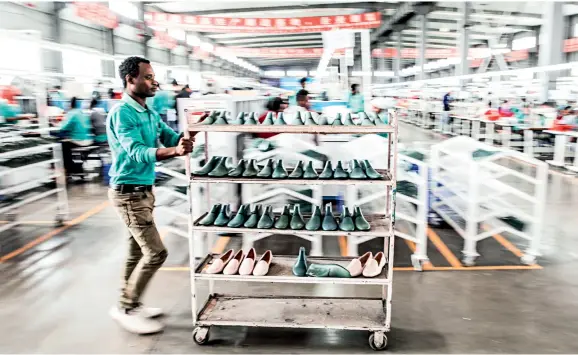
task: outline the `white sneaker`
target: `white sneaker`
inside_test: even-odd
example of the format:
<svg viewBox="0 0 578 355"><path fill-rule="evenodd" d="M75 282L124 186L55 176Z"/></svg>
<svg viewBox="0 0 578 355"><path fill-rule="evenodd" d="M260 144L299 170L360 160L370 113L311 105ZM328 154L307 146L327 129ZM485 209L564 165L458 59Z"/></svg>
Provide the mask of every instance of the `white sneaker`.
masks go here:
<svg viewBox="0 0 578 355"><path fill-rule="evenodd" d="M140 335L158 333L164 329L164 325L160 322L149 318L145 312L143 307L136 308L127 312L121 310L115 306L109 312L110 316L118 322L124 328L128 331L137 334L142 334Z"/></svg>
<svg viewBox="0 0 578 355"><path fill-rule="evenodd" d="M146 318L154 318L162 316L164 314L162 309L161 308L151 307L140 306L139 308L138 306L138 311L142 313ZM135 310L131 311L134 312Z"/></svg>

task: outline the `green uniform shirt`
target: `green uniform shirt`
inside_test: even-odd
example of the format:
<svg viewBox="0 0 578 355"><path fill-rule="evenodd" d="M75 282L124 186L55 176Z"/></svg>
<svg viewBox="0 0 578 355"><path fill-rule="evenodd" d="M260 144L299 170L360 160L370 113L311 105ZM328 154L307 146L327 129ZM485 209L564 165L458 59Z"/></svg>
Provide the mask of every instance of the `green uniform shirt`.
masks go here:
<svg viewBox="0 0 578 355"><path fill-rule="evenodd" d="M65 132L64 136L69 139L77 141L81 141L92 140L94 137L92 133L92 128L89 115L79 109L72 109L67 113L65 121L62 125L60 129L63 132Z"/></svg>
<svg viewBox="0 0 578 355"><path fill-rule="evenodd" d="M362 94L358 93L354 95L350 93L349 92L348 103L348 108L351 109L353 113L363 112L364 110L364 98Z"/></svg>
<svg viewBox="0 0 578 355"><path fill-rule="evenodd" d="M125 92L122 98L121 102L111 109L108 115L106 125L108 141L111 149L112 157L112 165L109 172L110 184L115 185L124 184L153 185L155 178L156 151L160 141L165 147L173 147L177 145L180 137L177 133L166 125L160 118L159 114L152 109L143 107Z"/></svg>

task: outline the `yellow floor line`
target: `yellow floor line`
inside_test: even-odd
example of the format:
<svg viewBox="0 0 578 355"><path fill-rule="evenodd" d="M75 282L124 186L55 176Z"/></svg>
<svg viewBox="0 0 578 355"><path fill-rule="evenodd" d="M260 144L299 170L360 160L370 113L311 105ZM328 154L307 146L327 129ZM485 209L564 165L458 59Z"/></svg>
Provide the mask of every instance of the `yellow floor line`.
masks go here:
<svg viewBox="0 0 578 355"><path fill-rule="evenodd" d="M449 249L446 245L437 234L432 229L428 227L427 230L427 235L429 239L443 256L444 256L450 265L455 268L462 268L463 266L457 258Z"/></svg>
<svg viewBox="0 0 578 355"><path fill-rule="evenodd" d="M405 242L412 252L413 253L415 253L416 249L416 246L414 242L409 240L404 239ZM422 268L424 270L428 270L426 271L432 270L433 265L431 262L427 261L428 262L423 263ZM395 271L395 268L394 269Z"/></svg>
<svg viewBox="0 0 578 355"><path fill-rule="evenodd" d="M341 256L347 256L348 254L347 240L345 236L338 236L338 240L340 251Z"/></svg>
<svg viewBox="0 0 578 355"><path fill-rule="evenodd" d="M213 247L211 251L211 252L216 254L220 254L224 251L230 240L230 237L226 237L222 236L223 237L219 237L219 238Z"/></svg>
<svg viewBox="0 0 578 355"><path fill-rule="evenodd" d="M19 248L4 256L0 257L0 263L5 262L12 258L21 254L39 244L55 236L73 226L82 222L91 216L99 212L109 205L109 201L105 201L100 204L87 211L81 215L73 219L68 222L63 226L53 230L41 236Z"/></svg>

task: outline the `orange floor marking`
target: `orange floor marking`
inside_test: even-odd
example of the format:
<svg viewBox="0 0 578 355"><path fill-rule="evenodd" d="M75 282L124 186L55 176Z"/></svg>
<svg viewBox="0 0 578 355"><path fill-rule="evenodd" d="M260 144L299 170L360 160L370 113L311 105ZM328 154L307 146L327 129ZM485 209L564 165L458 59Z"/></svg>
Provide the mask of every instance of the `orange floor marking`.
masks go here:
<svg viewBox="0 0 578 355"><path fill-rule="evenodd" d="M221 236L223 237L219 237L219 238L213 247L211 251L213 253L217 254L221 254L224 250L228 244L230 240L230 237Z"/></svg>
<svg viewBox="0 0 578 355"><path fill-rule="evenodd" d="M428 227L427 230L427 234L429 239L443 256L444 256L451 266L455 268L463 268L463 266L457 258L449 249L446 245L437 234L432 229Z"/></svg>
<svg viewBox="0 0 578 355"><path fill-rule="evenodd" d="M341 256L347 256L348 254L347 240L345 236L338 236L338 240L340 251Z"/></svg>
<svg viewBox="0 0 578 355"><path fill-rule="evenodd" d="M0 263L5 262L14 257L51 238L68 229L73 226L82 222L91 216L99 212L109 205L109 201L105 201L100 204L96 206L79 216L73 219L68 222L63 226L53 230L41 236L21 247L4 256L0 257Z"/></svg>
<svg viewBox="0 0 578 355"><path fill-rule="evenodd" d="M414 242L409 240L404 239L405 242L412 252L413 253L415 253L416 249L416 246ZM433 265L431 262L427 261L428 262L423 263L422 268L424 270L432 270ZM394 269L395 271L395 268Z"/></svg>

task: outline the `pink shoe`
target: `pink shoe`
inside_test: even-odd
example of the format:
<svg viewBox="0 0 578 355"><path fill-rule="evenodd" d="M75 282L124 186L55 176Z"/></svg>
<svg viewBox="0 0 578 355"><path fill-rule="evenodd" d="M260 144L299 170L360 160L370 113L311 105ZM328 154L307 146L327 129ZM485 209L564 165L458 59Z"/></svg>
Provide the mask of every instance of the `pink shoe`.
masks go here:
<svg viewBox="0 0 578 355"><path fill-rule="evenodd" d="M372 253L370 252L365 253L365 254L358 258L353 259L347 267L347 269L350 273L352 277L355 277L361 275L364 268L369 260L373 258Z"/></svg>
<svg viewBox="0 0 578 355"><path fill-rule="evenodd" d="M251 275L253 271L255 265L256 259L256 253L254 248L251 248L245 257L239 268L239 274L242 275Z"/></svg>
<svg viewBox="0 0 578 355"><path fill-rule="evenodd" d="M221 273L227 264L230 260L233 254L233 250L231 249L226 252L226 253L222 254L219 258L213 260L212 262L206 270L206 273L211 274L216 274Z"/></svg>
<svg viewBox="0 0 578 355"><path fill-rule="evenodd" d="M271 250L267 250L261 257L259 261L257 263L253 271L253 275L256 276L263 276L267 275L271 263L273 258Z"/></svg>
<svg viewBox="0 0 578 355"><path fill-rule="evenodd" d="M384 256L383 252L378 252L375 257L368 260L362 273L364 277L375 277L381 274L386 262L386 258Z"/></svg>
<svg viewBox="0 0 578 355"><path fill-rule="evenodd" d="M223 274L229 275L233 275L237 274L238 271L241 264L242 263L245 256L244 255L243 250L239 250L235 255L229 262L225 267L223 271Z"/></svg>

